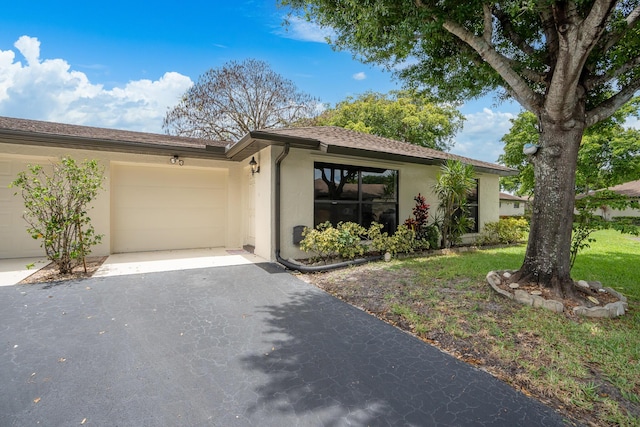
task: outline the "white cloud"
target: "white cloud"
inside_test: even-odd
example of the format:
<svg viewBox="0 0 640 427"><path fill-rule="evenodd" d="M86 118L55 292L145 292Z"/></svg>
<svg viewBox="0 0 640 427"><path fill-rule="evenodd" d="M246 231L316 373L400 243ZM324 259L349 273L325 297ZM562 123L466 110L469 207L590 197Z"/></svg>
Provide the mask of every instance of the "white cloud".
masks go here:
<svg viewBox="0 0 640 427"><path fill-rule="evenodd" d="M360 72L352 75L353 79L358 80L365 80L367 77L365 73L364 72Z"/></svg>
<svg viewBox="0 0 640 427"><path fill-rule="evenodd" d="M322 43L326 43L327 37L331 38L335 34L334 31L329 28L323 28L316 24L307 21L299 17L292 16L285 19L290 24L283 30L278 30L278 34L284 37L294 39L294 40L315 42Z"/></svg>
<svg viewBox="0 0 640 427"><path fill-rule="evenodd" d="M460 155L480 160L491 162L496 162L499 155L503 153L503 144L500 140L509 130L511 127L510 119L517 117L515 113L494 111L485 107L481 112L469 114L465 116L464 128L455 138L456 142L451 152Z"/></svg>
<svg viewBox="0 0 640 427"><path fill-rule="evenodd" d="M167 109L177 104L184 93L193 83L190 78L175 72L167 72L157 80L143 80L131 81L124 86L107 90L100 84L92 84L84 73L72 70L69 64L63 59L40 59L40 43L37 38L22 36L14 45L18 51L26 60L26 65L16 60L16 53L10 50L4 51L0 50L0 115L84 125L124 129L160 133L163 119Z"/></svg>

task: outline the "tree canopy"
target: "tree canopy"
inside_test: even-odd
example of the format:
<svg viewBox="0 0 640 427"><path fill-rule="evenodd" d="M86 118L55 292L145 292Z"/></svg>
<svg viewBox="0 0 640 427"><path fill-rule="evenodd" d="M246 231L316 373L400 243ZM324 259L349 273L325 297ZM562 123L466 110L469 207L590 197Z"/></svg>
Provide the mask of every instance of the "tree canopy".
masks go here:
<svg viewBox="0 0 640 427"><path fill-rule="evenodd" d="M623 127L624 112L620 109L617 119L608 121L592 127L585 131L578 156L576 175L576 193L586 193L592 190L606 188L637 179L640 175L640 130ZM539 136L536 116L529 112L522 112L513 120L511 130L501 139L505 143L504 152L497 161L501 164L518 169L520 173L516 176L501 178L501 188L514 192L519 195L532 195L534 191L534 173L532 164L523 152L524 144L538 144Z"/></svg>
<svg viewBox="0 0 640 427"><path fill-rule="evenodd" d="M249 59L242 62L231 61L216 69L211 69L199 77L198 81L184 94L179 104L167 112L162 126L168 134L199 138L228 141L236 141L252 130L286 127L301 119L314 116L318 102L313 97L298 90L293 82L274 72L266 62L253 59Z"/></svg>
<svg viewBox="0 0 640 427"><path fill-rule="evenodd" d="M446 151L451 148L454 136L462 127L464 117L452 104L437 104L425 96L411 91L395 91L388 94L368 92L355 97L349 97L332 108L327 110L317 117L314 124L321 126L336 126L410 143L421 146Z"/></svg>
<svg viewBox="0 0 640 427"><path fill-rule="evenodd" d="M578 156L585 129L610 117L634 96L640 88L640 6L638 0L511 1L398 0L279 0L282 5L292 7L293 11L320 25L332 28L336 35L329 40L336 48L349 50L365 61L383 64L396 71L409 87L430 91L443 100L455 101L478 97L497 90L504 97L510 97L536 116L540 147L532 158L535 181L535 195L529 240L523 264L511 280L530 281L550 288L557 294L567 297L575 296L573 281L570 276L570 250Z"/></svg>

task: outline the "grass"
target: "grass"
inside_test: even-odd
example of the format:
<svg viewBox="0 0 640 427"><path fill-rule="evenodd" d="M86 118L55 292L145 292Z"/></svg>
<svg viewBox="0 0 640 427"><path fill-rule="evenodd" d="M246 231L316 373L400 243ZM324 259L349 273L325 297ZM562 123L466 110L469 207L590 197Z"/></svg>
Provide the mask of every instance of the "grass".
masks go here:
<svg viewBox="0 0 640 427"><path fill-rule="evenodd" d="M555 407L582 424L603 425L640 426L640 241L613 231L601 231L594 234L597 241L578 255L572 274L574 279L597 280L625 294L629 299L629 311L625 316L615 319L578 318L520 305L495 294L485 282L486 272L493 270L517 269L521 265L525 248L520 246L441 256L403 259L319 275L312 280L336 295L414 333L467 361L483 367L502 379ZM348 276L360 275L358 280L343 280Z"/></svg>

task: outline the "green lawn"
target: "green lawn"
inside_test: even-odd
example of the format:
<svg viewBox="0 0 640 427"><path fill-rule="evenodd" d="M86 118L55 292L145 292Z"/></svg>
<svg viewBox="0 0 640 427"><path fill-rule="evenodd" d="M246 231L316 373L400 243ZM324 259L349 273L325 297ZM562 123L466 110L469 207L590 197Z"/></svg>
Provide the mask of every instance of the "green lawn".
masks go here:
<svg viewBox="0 0 640 427"><path fill-rule="evenodd" d="M614 231L595 232L596 244L579 254L572 274L574 279L597 280L625 294L629 299L629 313L618 319L589 319L557 314L541 309L522 306L496 294L485 281L486 272L493 270L517 269L522 262L525 246L519 246L450 255L403 259L317 275L311 280L330 292L451 352L464 360L481 366L505 381L559 409L582 424L640 426L640 241Z"/></svg>

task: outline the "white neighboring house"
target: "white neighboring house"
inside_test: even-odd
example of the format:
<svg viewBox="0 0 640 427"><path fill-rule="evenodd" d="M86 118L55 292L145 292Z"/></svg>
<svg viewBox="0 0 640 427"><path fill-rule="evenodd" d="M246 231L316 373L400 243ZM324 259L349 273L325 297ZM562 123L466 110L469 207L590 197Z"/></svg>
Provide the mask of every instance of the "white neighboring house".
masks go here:
<svg viewBox="0 0 640 427"><path fill-rule="evenodd" d="M500 192L499 195L499 217L514 216L523 216L525 213L525 208L528 201L527 199L506 193Z"/></svg>
<svg viewBox="0 0 640 427"><path fill-rule="evenodd" d="M618 210L603 206L595 211L594 214L600 216L605 220L609 220L616 217L640 217L640 210L633 208L628 208L624 210ZM621 195L627 196L640 202L640 180L632 181L608 188L609 190Z"/></svg>

